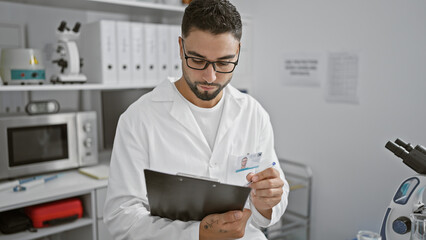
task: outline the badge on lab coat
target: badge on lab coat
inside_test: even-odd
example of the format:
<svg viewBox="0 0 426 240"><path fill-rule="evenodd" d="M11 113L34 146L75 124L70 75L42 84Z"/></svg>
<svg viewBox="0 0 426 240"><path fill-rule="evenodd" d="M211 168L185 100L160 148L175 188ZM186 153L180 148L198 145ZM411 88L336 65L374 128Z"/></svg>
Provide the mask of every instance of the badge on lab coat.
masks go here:
<svg viewBox="0 0 426 240"><path fill-rule="evenodd" d="M262 156L262 152L257 153L249 154L241 156L238 157L236 162L235 163L235 171L236 173L247 170L253 169L257 169L259 166L260 161Z"/></svg>

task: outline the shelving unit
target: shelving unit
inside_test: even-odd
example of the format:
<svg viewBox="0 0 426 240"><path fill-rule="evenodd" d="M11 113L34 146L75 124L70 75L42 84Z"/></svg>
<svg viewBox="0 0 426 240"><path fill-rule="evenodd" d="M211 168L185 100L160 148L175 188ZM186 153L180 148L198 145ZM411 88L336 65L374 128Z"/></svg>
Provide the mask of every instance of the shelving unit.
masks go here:
<svg viewBox="0 0 426 240"><path fill-rule="evenodd" d="M97 197L97 192L102 189L106 189L107 184L107 180L96 180L81 174L76 170L69 170L62 173L61 177L56 180L37 187L28 191L21 192L5 191L0 191L0 212L16 209L20 209L26 207L68 198L77 197L81 199L83 207L83 217L75 221L55 226L37 229L37 232L24 231L13 234L0 234L0 240L30 240L62 233L67 232L70 234L81 236L80 240L93 240L97 239L97 218L100 214L99 204L103 204L103 199ZM80 234L80 231L85 232Z"/></svg>
<svg viewBox="0 0 426 240"><path fill-rule="evenodd" d="M290 185L289 203L286 211L280 221L276 224L264 230L265 235L267 236L269 240L310 240L310 221L311 213L312 179L312 172L309 166L296 162L284 159L280 159L280 164Z"/></svg>
<svg viewBox="0 0 426 240"><path fill-rule="evenodd" d="M100 84L92 84L86 83L88 84L62 84L40 85L0 85L0 92L4 92L33 91L64 91L87 90L110 90L131 89L155 88L156 87L152 85L140 84L118 84L114 85Z"/></svg>
<svg viewBox="0 0 426 240"><path fill-rule="evenodd" d="M143 8L155 9L159 10L172 11L179 12L183 12L185 8L185 6L181 5L182 6L175 5L163 4L159 3L149 2L134 0L87 0L90 2L96 2L106 4L113 4L121 6L125 6Z"/></svg>
<svg viewBox="0 0 426 240"><path fill-rule="evenodd" d="M46 228L38 229L37 232L32 233L26 232L20 232L15 234L7 235L2 235L0 232L0 239L3 240L29 240L36 239L52 235L58 233L83 227L92 225L93 221L89 218L82 218L67 224L65 224Z"/></svg>
<svg viewBox="0 0 426 240"><path fill-rule="evenodd" d="M70 1L64 0L30 0L32 1L24 0L0 0L3 2L9 2L45 6L52 7L73 9L82 10L99 11L117 13L123 13L132 15L135 14L147 14L163 14L169 17L183 14L185 7L184 5L174 5L150 2L141 0L74 0Z"/></svg>

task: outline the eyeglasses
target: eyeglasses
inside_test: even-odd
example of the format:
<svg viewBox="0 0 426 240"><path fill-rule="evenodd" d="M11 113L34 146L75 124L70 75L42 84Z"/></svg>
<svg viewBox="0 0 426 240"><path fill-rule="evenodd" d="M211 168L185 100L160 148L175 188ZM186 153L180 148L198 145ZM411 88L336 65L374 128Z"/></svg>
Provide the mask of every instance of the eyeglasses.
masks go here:
<svg viewBox="0 0 426 240"><path fill-rule="evenodd" d="M237 64L238 64L240 52L240 47L239 45L238 56L237 61L233 62L229 61L209 61L205 59L198 57L191 57L187 55L185 49L184 45L184 41L182 38L182 44L184 56L185 57L187 66L192 69L199 70L203 70L207 68L210 64L212 64L214 71L220 73L229 73L233 72Z"/></svg>

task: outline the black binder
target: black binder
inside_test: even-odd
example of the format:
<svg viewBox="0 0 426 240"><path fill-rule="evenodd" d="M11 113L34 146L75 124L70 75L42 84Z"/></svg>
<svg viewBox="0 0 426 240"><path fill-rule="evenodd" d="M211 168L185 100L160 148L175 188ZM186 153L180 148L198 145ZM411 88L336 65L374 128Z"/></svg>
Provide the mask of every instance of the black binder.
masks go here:
<svg viewBox="0 0 426 240"><path fill-rule="evenodd" d="M198 221L202 220L205 216L216 213L223 213L233 210L243 210L246 201L251 189L248 187L225 184L215 181L183 175L173 175L147 169L144 170L147 190L147 195L149 203L151 215L177 220L187 221L194 220Z"/></svg>

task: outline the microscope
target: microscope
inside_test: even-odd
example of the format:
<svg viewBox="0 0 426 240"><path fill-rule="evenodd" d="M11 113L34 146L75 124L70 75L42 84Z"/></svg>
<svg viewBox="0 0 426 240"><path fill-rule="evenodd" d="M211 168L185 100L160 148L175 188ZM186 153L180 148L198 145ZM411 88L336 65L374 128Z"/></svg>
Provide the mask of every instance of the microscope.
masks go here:
<svg viewBox="0 0 426 240"><path fill-rule="evenodd" d="M389 150L394 153L397 157L401 158L406 165L418 173L418 174L404 180L396 192L390 204L385 213L381 228L380 234L383 240L398 240L421 239L425 239L426 235L425 231L426 227L426 213L423 201L423 194L426 184L426 149L420 145L414 147L409 143L407 143L400 139L396 139L395 143L390 141L384 146Z"/></svg>
<svg viewBox="0 0 426 240"><path fill-rule="evenodd" d="M59 75L53 75L51 79L51 83L83 83L87 81L87 77L81 73L81 67L83 66L82 59L80 59L78 50L77 45L75 41L79 38L80 33L79 32L81 25L78 21L71 31L66 25L66 21L62 21L56 32L56 34L59 40L56 46L56 54L59 58L51 62L58 65L61 69Z"/></svg>

